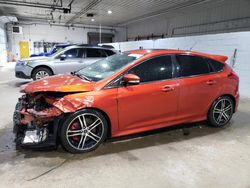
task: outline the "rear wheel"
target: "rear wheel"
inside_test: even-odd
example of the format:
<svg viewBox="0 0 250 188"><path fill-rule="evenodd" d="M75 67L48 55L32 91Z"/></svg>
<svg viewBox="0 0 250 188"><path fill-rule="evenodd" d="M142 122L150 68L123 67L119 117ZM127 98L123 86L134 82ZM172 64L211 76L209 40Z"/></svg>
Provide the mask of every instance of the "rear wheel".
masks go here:
<svg viewBox="0 0 250 188"><path fill-rule="evenodd" d="M72 153L81 153L88 152L94 150L105 140L107 133L107 129L108 125L106 120L104 116L99 112L95 110L89 109L85 109L70 115L66 120L62 127L60 135L61 141L62 146L68 151Z"/></svg>
<svg viewBox="0 0 250 188"><path fill-rule="evenodd" d="M234 109L234 103L232 99L230 97L226 96L221 96L223 97L219 97L213 104L209 111L208 117L208 121L211 126L216 127L221 127L227 124L231 119L233 115Z"/></svg>
<svg viewBox="0 0 250 188"><path fill-rule="evenodd" d="M53 75L52 71L49 69L45 67L38 67L40 68L36 68L33 72L32 74L32 78L33 80L37 80Z"/></svg>

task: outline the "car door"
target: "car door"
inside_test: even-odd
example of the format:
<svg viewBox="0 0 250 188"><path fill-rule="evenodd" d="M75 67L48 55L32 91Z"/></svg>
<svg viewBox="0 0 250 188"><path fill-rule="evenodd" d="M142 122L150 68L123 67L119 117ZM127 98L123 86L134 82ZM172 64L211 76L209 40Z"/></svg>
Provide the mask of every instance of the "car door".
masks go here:
<svg viewBox="0 0 250 188"><path fill-rule="evenodd" d="M76 71L82 68L82 64L84 63L84 49L82 48L74 48L66 51L62 54L59 55L54 62L55 69L57 74L70 72L75 71Z"/></svg>
<svg viewBox="0 0 250 188"><path fill-rule="evenodd" d="M179 66L180 95L179 107L178 116L185 119L186 118L200 117L206 115L209 108L211 104L219 94L220 76L219 74L209 73L211 72L208 63L205 58L199 56L185 55L176 55L176 61Z"/></svg>
<svg viewBox="0 0 250 188"><path fill-rule="evenodd" d="M129 70L127 73L132 74L139 76L141 81L139 85L131 85L118 88L118 100L119 126L121 130L143 127L165 125L165 123L170 121L174 119L177 112L177 107L179 91L179 83L172 79L173 77L173 67L172 63L171 56L159 56L143 62Z"/></svg>

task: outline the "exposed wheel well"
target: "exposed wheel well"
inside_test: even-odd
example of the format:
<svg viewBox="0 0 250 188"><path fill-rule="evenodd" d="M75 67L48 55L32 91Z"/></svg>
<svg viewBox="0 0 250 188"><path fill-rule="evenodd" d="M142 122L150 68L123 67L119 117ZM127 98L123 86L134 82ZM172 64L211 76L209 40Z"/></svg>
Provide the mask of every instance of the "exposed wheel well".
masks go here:
<svg viewBox="0 0 250 188"><path fill-rule="evenodd" d="M36 67L32 70L31 75L32 76L35 70L39 68L45 68L49 69L52 73L54 76L54 73L52 69L48 66L44 65L40 65Z"/></svg>

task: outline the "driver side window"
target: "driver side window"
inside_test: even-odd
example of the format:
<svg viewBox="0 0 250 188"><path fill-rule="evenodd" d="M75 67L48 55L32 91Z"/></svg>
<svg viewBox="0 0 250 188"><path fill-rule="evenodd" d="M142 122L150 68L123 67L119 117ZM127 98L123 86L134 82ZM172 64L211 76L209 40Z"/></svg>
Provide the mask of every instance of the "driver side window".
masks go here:
<svg viewBox="0 0 250 188"><path fill-rule="evenodd" d="M171 79L173 71L172 64L171 56L159 56L146 61L140 64L128 71L128 74L134 74L140 77L140 81L141 83L157 81Z"/></svg>

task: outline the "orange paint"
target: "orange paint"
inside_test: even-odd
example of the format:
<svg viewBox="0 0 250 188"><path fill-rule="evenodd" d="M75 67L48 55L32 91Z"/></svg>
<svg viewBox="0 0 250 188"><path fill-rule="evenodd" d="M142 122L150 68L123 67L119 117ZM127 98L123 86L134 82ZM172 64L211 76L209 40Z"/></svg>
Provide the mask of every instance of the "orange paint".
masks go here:
<svg viewBox="0 0 250 188"><path fill-rule="evenodd" d="M84 108L93 108L98 109L107 115L111 124L112 136L115 137L168 126L176 124L201 121L206 120L208 111L214 100L223 95L229 95L233 97L236 103L235 108L236 112L239 98L238 88L239 76L230 76L232 70L225 62L228 57L187 51L175 50L134 50L125 53L140 54L144 56L105 79L98 82L89 82L69 74L54 76L30 83L21 88L22 93L34 94L42 92L45 96L47 92L72 92L61 98L53 98L45 97L47 102L53 105L55 111L54 115L58 115L62 112L67 113L71 113ZM213 74L209 74L195 77L185 78L177 78L170 80L165 80L144 84L115 87L113 88L105 88L106 85L135 65L143 61L153 57L167 54L183 54L200 56L210 58L219 61L225 65L224 71ZM217 81L215 85L205 84L211 80ZM128 79L138 79L130 75ZM49 110L48 114L52 113Z"/></svg>

